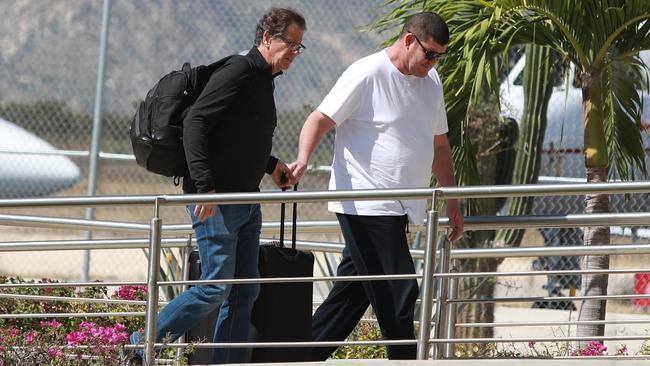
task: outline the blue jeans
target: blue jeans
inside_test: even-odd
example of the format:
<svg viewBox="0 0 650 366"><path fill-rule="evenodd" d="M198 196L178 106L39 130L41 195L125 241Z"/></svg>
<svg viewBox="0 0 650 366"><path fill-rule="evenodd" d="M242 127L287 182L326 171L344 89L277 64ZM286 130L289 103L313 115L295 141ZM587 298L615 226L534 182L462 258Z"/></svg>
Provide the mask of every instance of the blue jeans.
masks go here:
<svg viewBox="0 0 650 366"><path fill-rule="evenodd" d="M218 205L217 214L201 223L195 218L193 205L186 207L191 218L198 245L201 264L201 280L207 280L241 278L259 278L258 265L259 239L262 221L260 204ZM167 338L171 341L175 340L202 321L212 312L220 306L213 342L217 343L238 342L248 342L251 309L259 293L259 284L211 284L193 286L171 301L158 315L156 341ZM248 350L244 348L215 348L213 355L213 363L247 363Z"/></svg>

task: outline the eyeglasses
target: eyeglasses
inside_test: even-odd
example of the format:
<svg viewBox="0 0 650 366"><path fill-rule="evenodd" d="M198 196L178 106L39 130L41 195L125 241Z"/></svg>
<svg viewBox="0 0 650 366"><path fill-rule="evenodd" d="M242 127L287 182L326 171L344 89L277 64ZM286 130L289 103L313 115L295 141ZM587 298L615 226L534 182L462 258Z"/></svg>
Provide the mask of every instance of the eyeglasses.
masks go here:
<svg viewBox="0 0 650 366"><path fill-rule="evenodd" d="M292 51L300 53L306 49L307 48L303 44L294 42L295 41L290 40L281 34L277 34L273 36L273 37L277 38L284 42L284 43L288 45L288 48Z"/></svg>
<svg viewBox="0 0 650 366"><path fill-rule="evenodd" d="M430 60L439 60L443 57L445 53L440 53L433 51L428 50L424 47L415 34L411 33L416 40L417 42L422 48L425 54L425 59Z"/></svg>

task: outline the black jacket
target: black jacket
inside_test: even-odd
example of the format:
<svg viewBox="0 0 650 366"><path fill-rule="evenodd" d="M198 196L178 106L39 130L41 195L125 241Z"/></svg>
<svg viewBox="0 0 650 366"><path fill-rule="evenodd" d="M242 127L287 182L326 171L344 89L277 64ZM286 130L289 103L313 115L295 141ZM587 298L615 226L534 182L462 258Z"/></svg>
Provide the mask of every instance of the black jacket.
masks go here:
<svg viewBox="0 0 650 366"><path fill-rule="evenodd" d="M213 189L217 192L248 192L259 191L259 185L265 172L272 173L278 159L270 156L274 130L276 126L276 111L273 93L275 75L271 75L271 67L265 60L257 48L253 47L246 56L236 55L231 57L222 68L214 72L206 86L183 122L183 143L190 174L183 179L183 190L187 193L204 193Z"/></svg>

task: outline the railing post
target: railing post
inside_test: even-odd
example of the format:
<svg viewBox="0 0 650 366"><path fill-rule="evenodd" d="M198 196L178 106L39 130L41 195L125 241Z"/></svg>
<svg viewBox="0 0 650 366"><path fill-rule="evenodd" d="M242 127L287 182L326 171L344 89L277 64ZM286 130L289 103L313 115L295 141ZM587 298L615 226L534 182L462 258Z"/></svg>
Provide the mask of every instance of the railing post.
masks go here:
<svg viewBox="0 0 650 366"><path fill-rule="evenodd" d="M445 322L444 339L449 339L454 338L454 333L456 321L456 304L448 302L447 305L447 316ZM449 300L457 299L458 295L458 285L459 277L454 277L449 279ZM451 358L455 356L455 343L445 343L443 349L443 358ZM450 273L456 273L456 267L452 266Z"/></svg>
<svg viewBox="0 0 650 366"><path fill-rule="evenodd" d="M147 280L148 291L145 321L145 345L143 361L143 365L155 365L155 353L154 344L156 340L156 327L158 307L158 296L159 292L158 285L158 278L160 263L162 220L159 216L160 208L160 198L156 198L154 211L154 216L151 220L150 233L150 241L148 261L148 282Z"/></svg>
<svg viewBox="0 0 650 366"><path fill-rule="evenodd" d="M192 244L192 234L189 234L187 240L186 245L183 249L182 260L182 265L181 269L182 275L182 281L188 281L189 279L190 267L189 258L193 249ZM183 353L177 348L175 360L178 364ZM189 286L187 284L183 284L180 288L181 292L183 292L187 290ZM181 335L177 341L179 343L185 343L185 335Z"/></svg>
<svg viewBox="0 0 650 366"><path fill-rule="evenodd" d="M427 231L427 235L424 253L424 263L423 276L421 284L421 303L419 336L417 346L417 360L426 360L428 357L431 322L433 292L433 288L436 257L436 242L438 226L438 213L436 209L437 202L436 199L436 191L434 191L432 198L432 204L431 209L428 214Z"/></svg>
<svg viewBox="0 0 650 366"><path fill-rule="evenodd" d="M445 277L440 277L439 282L440 283L439 287L435 319L434 338L440 340L446 337L445 330L447 326L447 311L448 301L449 279ZM443 241L443 245L440 256L439 274L445 274L449 273L451 252L451 242L447 237ZM440 358L443 348L440 343L434 348L434 359Z"/></svg>

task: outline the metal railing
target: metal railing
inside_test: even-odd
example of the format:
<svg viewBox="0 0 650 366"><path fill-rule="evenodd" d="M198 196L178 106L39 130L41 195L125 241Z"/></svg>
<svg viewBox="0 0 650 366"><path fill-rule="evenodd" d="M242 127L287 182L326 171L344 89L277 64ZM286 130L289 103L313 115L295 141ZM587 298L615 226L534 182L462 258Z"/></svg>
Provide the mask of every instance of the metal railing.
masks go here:
<svg viewBox="0 0 650 366"><path fill-rule="evenodd" d="M155 346L162 346L154 340L158 307L159 287L216 283L248 283L334 281L358 281L417 278L421 280L421 303L418 336L415 340L360 341L334 342L206 343L195 346L199 348L209 347L312 346L418 344L418 359L450 357L453 343L513 342L522 341L548 341L543 337L521 339L471 338L453 338L454 327L501 326L505 324L455 324L454 306L464 303L548 300L547 297L470 299L456 299L457 278L473 276L499 276L564 274L625 273L647 271L650 269L590 271L578 270L574 271L451 273L451 259L472 258L495 258L563 255L587 255L650 254L650 244L578 247L467 249L452 249L452 244L445 240L441 249L435 249L438 233L447 229L448 223L445 218L439 218L436 208L440 200L448 198L477 198L601 193L620 194L650 192L650 182L627 183L497 186L379 190L209 194L184 195L92 197L74 197L0 200L0 208L91 207L122 205L153 205L153 216L149 225L131 223L32 216L0 215L0 225L112 231L117 232L149 232L148 239L120 239L13 242L0 243L0 252L47 250L143 248L148 247L150 253L159 254L149 256L147 281L148 291L145 314L145 362L153 360ZM422 275L398 275L335 277L331 276L193 281L159 281L158 274L161 247L185 247L186 238L163 238L163 233L180 236L192 231L187 224L163 225L160 210L163 205L259 203L337 201L346 200L374 200L379 199L431 199L431 209L428 214L424 250L412 250L413 257L424 259ZM471 230L506 228L526 228L631 225L647 225L650 221L650 213L626 213L619 214L562 215L546 216L491 216L466 218L466 229ZM297 230L309 232L329 232L338 230L336 222L300 222ZM339 253L343 246L338 244L298 241L297 248ZM36 284L0 284L0 288L28 286L33 287L75 287L92 285L88 282ZM575 300L648 298L648 295L574 296L561 298ZM589 337L589 340L603 340L650 339L645 336L613 336ZM508 323L517 326L550 324L547 322ZM104 285L143 284L135 282L105 282ZM277 229L278 223L264 225L264 231ZM582 341L585 337L563 337L567 341ZM556 322L562 325L576 325L580 321ZM188 343L177 343L169 347L187 347ZM133 312L128 316L137 316L143 313ZM65 299L48 299L54 302ZM53 317L63 314L46 314ZM435 314L432 308L437 303ZM439 263L437 273L435 263Z"/></svg>

